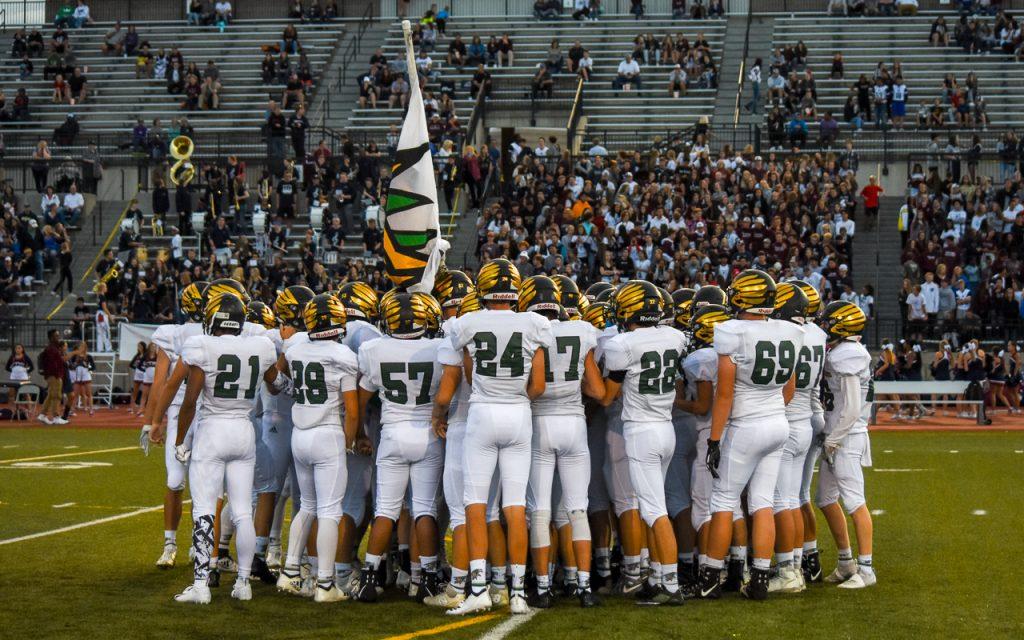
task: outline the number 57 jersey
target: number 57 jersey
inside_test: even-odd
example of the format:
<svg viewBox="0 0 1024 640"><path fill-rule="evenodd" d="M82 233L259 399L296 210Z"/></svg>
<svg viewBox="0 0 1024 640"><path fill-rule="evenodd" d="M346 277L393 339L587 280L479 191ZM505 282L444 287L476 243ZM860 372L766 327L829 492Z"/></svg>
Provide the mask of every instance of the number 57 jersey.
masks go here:
<svg viewBox="0 0 1024 640"><path fill-rule="evenodd" d="M443 339L399 339L386 336L364 343L359 350L360 385L364 390L381 392L381 425L391 425L402 422L415 422L430 423L433 407L433 398L439 386L442 366L437 357L437 350Z"/></svg>
<svg viewBox="0 0 1024 640"><path fill-rule="evenodd" d="M292 420L296 429L309 429L321 426L342 428L342 392L357 390L358 364L355 354L349 348L334 340L305 340L288 341L284 354L292 375L293 391Z"/></svg>
<svg viewBox="0 0 1024 640"><path fill-rule="evenodd" d="M803 343L803 332L800 326L787 321L768 319L763 321L732 319L714 326L714 347L717 354L729 356L736 366L735 389L730 422L744 421L767 416L783 416L787 408L781 391L794 373L798 362L797 358Z"/></svg>

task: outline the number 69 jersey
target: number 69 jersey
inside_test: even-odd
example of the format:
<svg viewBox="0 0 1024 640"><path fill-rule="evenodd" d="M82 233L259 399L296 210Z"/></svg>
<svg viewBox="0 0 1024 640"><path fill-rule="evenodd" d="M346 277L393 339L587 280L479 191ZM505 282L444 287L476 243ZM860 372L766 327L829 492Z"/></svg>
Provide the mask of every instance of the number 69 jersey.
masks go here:
<svg viewBox="0 0 1024 640"><path fill-rule="evenodd" d="M671 422L673 405L675 397L675 383L681 360L687 351L688 339L683 333L668 326L638 328L615 336L606 341L603 348L605 367L609 372L626 371L626 376L622 384L623 411L621 419L625 422Z"/></svg>
<svg viewBox="0 0 1024 640"><path fill-rule="evenodd" d="M270 339L262 336L245 337L230 335L214 336L200 335L189 338L185 343L181 357L186 364L199 367L205 373L205 381L200 412L202 418L235 418L248 420L255 405L265 372L273 366L277 360L276 349Z"/></svg>
<svg viewBox="0 0 1024 640"><path fill-rule="evenodd" d="M532 312L519 313L509 310L493 310L485 309L457 318L450 326L452 333L450 337L451 343L457 353L467 348L473 362L472 387L470 403L484 403L507 404L529 403L526 388L532 366L532 361L537 349L554 343L549 321L544 317Z"/></svg>
<svg viewBox="0 0 1024 640"><path fill-rule="evenodd" d="M286 341L284 356L291 372L293 387L292 421L296 429L308 429L320 426L342 428L342 408L341 393L356 390L358 375L358 363L355 355L349 348L334 340L313 340L301 339Z"/></svg>
<svg viewBox="0 0 1024 640"><path fill-rule="evenodd" d="M824 364L827 341L827 334L815 324L809 323L800 327L803 333L803 345L798 349L795 368L796 376L796 388L794 396L790 403L786 406L786 416L790 421L805 420L811 418L813 414L812 396L818 396Z"/></svg>
<svg viewBox="0 0 1024 640"><path fill-rule="evenodd" d="M759 417L784 415L786 406L783 398L782 389L793 375L797 362L797 357L803 342L802 327L787 321L768 319L764 321L732 319L714 326L714 347L717 354L729 356L736 367L735 390L730 422L743 421Z"/></svg>
<svg viewBox="0 0 1024 640"><path fill-rule="evenodd" d="M362 375L359 384L366 391L381 391L381 425L390 425L401 422L430 422L433 405L433 398L438 389L443 368L438 359L438 349L443 339L399 339L385 336L362 344L358 354L359 370Z"/></svg>

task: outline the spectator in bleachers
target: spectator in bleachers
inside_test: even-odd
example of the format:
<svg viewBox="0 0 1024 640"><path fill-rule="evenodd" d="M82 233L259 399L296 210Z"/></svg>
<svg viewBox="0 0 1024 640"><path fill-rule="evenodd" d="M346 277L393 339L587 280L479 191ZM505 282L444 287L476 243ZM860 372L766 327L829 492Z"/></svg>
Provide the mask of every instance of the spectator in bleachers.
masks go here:
<svg viewBox="0 0 1024 640"><path fill-rule="evenodd" d="M589 82L590 77L593 72L594 61L590 54L589 50L584 50L583 55L579 62L578 69L578 75L582 78L584 82Z"/></svg>
<svg viewBox="0 0 1024 640"><path fill-rule="evenodd" d="M290 131L294 154L296 159L300 161L305 158L306 154L305 148L306 140L306 136L310 125L306 113L305 105L300 104L288 121L288 127Z"/></svg>
<svg viewBox="0 0 1024 640"><path fill-rule="evenodd" d="M49 149L48 144L45 140L40 140L37 144L32 156L31 167L37 193L42 194L45 190L48 183L49 168L52 157Z"/></svg>
<svg viewBox="0 0 1024 640"><path fill-rule="evenodd" d="M807 144L808 132L808 126L802 112L798 110L793 113L791 118L786 126L788 138L791 147L800 148Z"/></svg>
<svg viewBox="0 0 1024 640"><path fill-rule="evenodd" d="M744 106L745 110L749 111L754 114L758 114L758 109L760 105L760 94L762 79L762 58L756 58L747 75L747 79L750 83L752 92L751 100Z"/></svg>
<svg viewBox="0 0 1024 640"><path fill-rule="evenodd" d="M214 6L214 18L216 23L226 25L233 21L233 11L231 3L229 0L218 0Z"/></svg>
<svg viewBox="0 0 1024 640"><path fill-rule="evenodd" d="M65 222L71 226L77 226L79 219L84 211L85 203L84 196L78 190L76 184L71 184L68 193L64 196L61 221Z"/></svg>
<svg viewBox="0 0 1024 640"><path fill-rule="evenodd" d="M467 49L465 61L466 66L481 64L485 64L488 62L487 49L479 35L474 35Z"/></svg>
<svg viewBox="0 0 1024 640"><path fill-rule="evenodd" d="M201 25L206 23L206 16L205 14L202 0L190 0L187 12L187 23L190 25Z"/></svg>
<svg viewBox="0 0 1024 640"><path fill-rule="evenodd" d="M69 98L69 104L73 105L85 102L88 96L89 90L89 86L87 77L82 71L81 67L75 67L71 76L67 81L67 86Z"/></svg>
<svg viewBox="0 0 1024 640"><path fill-rule="evenodd" d="M52 102L55 104L61 104L70 99L68 85L63 75L58 72L54 78L52 93Z"/></svg>
<svg viewBox="0 0 1024 640"><path fill-rule="evenodd" d="M565 56L561 49L557 39L553 39L548 50L545 63L549 70L552 74L561 73L565 65Z"/></svg>
<svg viewBox="0 0 1024 640"><path fill-rule="evenodd" d="M507 66L514 66L514 44L509 35L505 32L497 43L496 59L498 67Z"/></svg>
<svg viewBox="0 0 1024 640"><path fill-rule="evenodd" d="M535 0L533 7L533 16L541 20L557 18L561 12L561 4L560 0Z"/></svg>
<svg viewBox="0 0 1024 640"><path fill-rule="evenodd" d="M460 34L456 34L454 38L449 44L446 58L447 64L460 69L467 63L468 52L465 43L463 42Z"/></svg>
<svg viewBox="0 0 1024 640"><path fill-rule="evenodd" d="M532 89L531 96L534 100L542 93L546 94L546 98L552 98L553 88L554 82L550 71L546 64L538 62L535 73L531 81Z"/></svg>
<svg viewBox="0 0 1024 640"><path fill-rule="evenodd" d="M120 20L117 20L111 30L105 34L101 48L102 52L108 54L113 54L119 56L123 55L125 47L127 32L122 26Z"/></svg>
<svg viewBox="0 0 1024 640"><path fill-rule="evenodd" d="M918 0L896 0L897 11L900 16L912 16L916 15L919 7Z"/></svg>
<svg viewBox="0 0 1024 640"><path fill-rule="evenodd" d="M180 62L175 59L166 73L166 81L168 94L179 95L184 92L186 83L186 74Z"/></svg>
<svg viewBox="0 0 1024 640"><path fill-rule="evenodd" d="M642 0L631 0L630 7L630 13L634 16L637 21L644 17L645 12L645 8Z"/></svg>
<svg viewBox="0 0 1024 640"><path fill-rule="evenodd" d="M481 63L477 65L477 69L471 80L470 96L476 98L479 92L483 91L485 99L490 96L492 87L492 79L491 75L486 69L484 65Z"/></svg>
<svg viewBox="0 0 1024 640"><path fill-rule="evenodd" d="M280 53L297 54L301 48L298 39L298 32L294 25L288 24L283 30L279 47Z"/></svg>
<svg viewBox="0 0 1024 640"><path fill-rule="evenodd" d="M180 104L180 108L183 110L193 111L199 109L199 101L203 88L197 75L192 74L188 74L184 89L184 99Z"/></svg>
<svg viewBox="0 0 1024 640"><path fill-rule="evenodd" d="M685 3L685 0L671 0L671 13L673 19L681 19L686 17L687 15Z"/></svg>
<svg viewBox="0 0 1024 640"><path fill-rule="evenodd" d="M89 7L84 0L77 0L76 5L69 20L66 21L67 25L76 29L93 23Z"/></svg>
<svg viewBox="0 0 1024 640"><path fill-rule="evenodd" d="M410 86L402 74L396 74L389 88L389 107L393 108L400 107L404 110L407 106L410 92Z"/></svg>
<svg viewBox="0 0 1024 640"><path fill-rule="evenodd" d="M628 90L635 84L637 89L641 89L641 74L640 65L633 58L632 54L627 54L624 60L619 63L616 77L612 83L612 88L617 91L625 89Z"/></svg>
<svg viewBox="0 0 1024 640"><path fill-rule="evenodd" d="M686 73L678 63L670 73L668 79L668 94L676 98L686 94L687 84L687 78Z"/></svg>

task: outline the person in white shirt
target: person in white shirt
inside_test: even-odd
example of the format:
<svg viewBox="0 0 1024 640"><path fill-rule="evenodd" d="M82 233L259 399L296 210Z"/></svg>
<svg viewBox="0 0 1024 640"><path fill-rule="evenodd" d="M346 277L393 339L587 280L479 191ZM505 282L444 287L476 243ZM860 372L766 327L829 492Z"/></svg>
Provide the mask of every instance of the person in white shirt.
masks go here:
<svg viewBox="0 0 1024 640"><path fill-rule="evenodd" d="M534 150L535 156L542 158L547 157L550 149L548 146L543 136L538 139L538 146Z"/></svg>
<svg viewBox="0 0 1024 640"><path fill-rule="evenodd" d="M585 50L583 56L578 64L578 72L584 81L589 81L590 76L593 72L593 66L594 62L589 51Z"/></svg>
<svg viewBox="0 0 1024 640"><path fill-rule="evenodd" d="M1021 204L1018 198L1014 197L1007 206L1002 213L1004 230L1015 223L1016 219L1021 212L1024 212L1024 205Z"/></svg>
<svg viewBox="0 0 1024 640"><path fill-rule="evenodd" d="M967 215L962 202L958 200L953 202L952 206L947 215L947 220L951 221L957 229L959 236L962 236L967 222Z"/></svg>
<svg viewBox="0 0 1024 640"><path fill-rule="evenodd" d="M938 312L939 296L939 289L938 285L934 280L934 274L928 271L925 275L925 280L921 286L921 294L924 299L924 305L925 311L930 320L934 320L935 316Z"/></svg>
<svg viewBox="0 0 1024 640"><path fill-rule="evenodd" d="M847 229L847 235L851 240L855 235L856 227L856 223L850 216L848 211L844 210L842 214L842 219L836 222L835 224L837 231L843 228Z"/></svg>
<svg viewBox="0 0 1024 640"><path fill-rule="evenodd" d="M60 197L55 194L52 187L48 186L45 193L41 197L41 211L45 212L50 210L52 206L60 206Z"/></svg>
<svg viewBox="0 0 1024 640"><path fill-rule="evenodd" d="M90 8L83 0L78 0L78 3L74 10L71 22L71 26L74 28L79 28L88 24L92 24L93 20L91 19Z"/></svg>
<svg viewBox="0 0 1024 640"><path fill-rule="evenodd" d="M675 98L685 95L687 86L687 76L686 71L682 69L681 65L676 64L673 70L670 72L668 80L668 92Z"/></svg>
<svg viewBox="0 0 1024 640"><path fill-rule="evenodd" d="M219 0L214 6L217 21L220 22L228 23L233 19L232 4L227 0Z"/></svg>
<svg viewBox="0 0 1024 640"><path fill-rule="evenodd" d="M627 54L624 60L618 64L617 77L613 80L612 86L615 91L623 90L628 84L631 88L634 83L637 89L641 88L640 66L633 58L632 54Z"/></svg>
<svg viewBox="0 0 1024 640"><path fill-rule="evenodd" d="M72 184L68 193L64 196L63 207L63 213L68 224L75 226L77 223L84 209L85 203L84 196L78 192L76 185Z"/></svg>

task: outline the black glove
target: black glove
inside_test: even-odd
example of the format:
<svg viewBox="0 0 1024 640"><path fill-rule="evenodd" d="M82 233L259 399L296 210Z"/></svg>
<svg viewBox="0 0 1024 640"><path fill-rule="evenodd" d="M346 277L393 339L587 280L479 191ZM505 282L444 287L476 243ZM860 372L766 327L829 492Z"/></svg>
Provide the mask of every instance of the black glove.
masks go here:
<svg viewBox="0 0 1024 640"><path fill-rule="evenodd" d="M719 474L717 473L717 469L720 463L721 457L720 441L711 439L707 439L708 447L706 458L706 465L711 474L714 479L719 479Z"/></svg>

